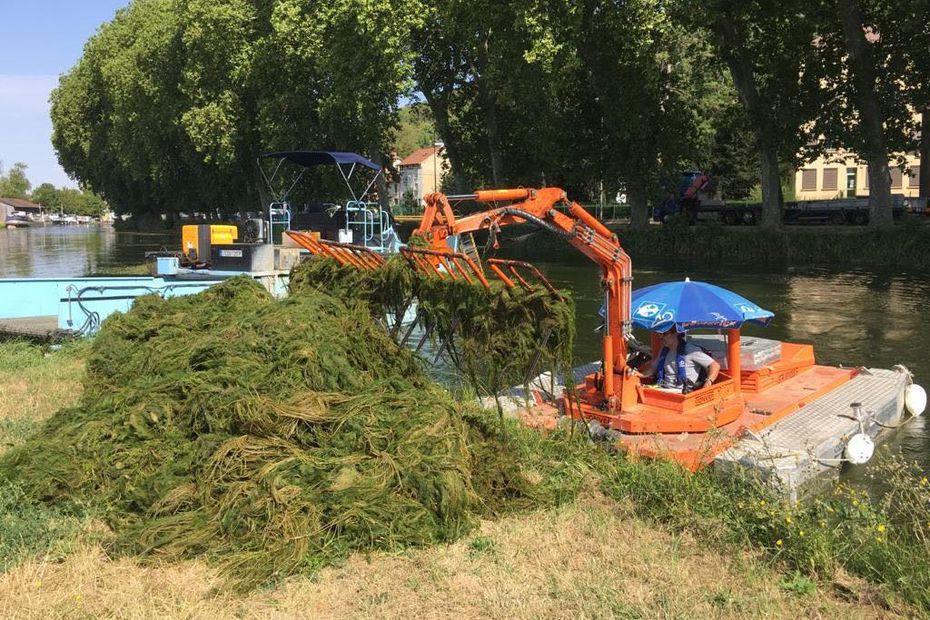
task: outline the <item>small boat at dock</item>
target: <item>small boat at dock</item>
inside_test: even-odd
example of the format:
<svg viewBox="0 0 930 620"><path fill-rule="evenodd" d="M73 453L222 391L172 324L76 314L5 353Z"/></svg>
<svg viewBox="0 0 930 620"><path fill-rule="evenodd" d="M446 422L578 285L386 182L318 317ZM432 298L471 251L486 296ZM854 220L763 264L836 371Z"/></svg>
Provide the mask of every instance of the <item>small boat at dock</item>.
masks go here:
<svg viewBox="0 0 930 620"><path fill-rule="evenodd" d="M7 229L31 227L35 224L28 218L27 214L23 212L13 211L9 215L5 220L5 224Z"/></svg>

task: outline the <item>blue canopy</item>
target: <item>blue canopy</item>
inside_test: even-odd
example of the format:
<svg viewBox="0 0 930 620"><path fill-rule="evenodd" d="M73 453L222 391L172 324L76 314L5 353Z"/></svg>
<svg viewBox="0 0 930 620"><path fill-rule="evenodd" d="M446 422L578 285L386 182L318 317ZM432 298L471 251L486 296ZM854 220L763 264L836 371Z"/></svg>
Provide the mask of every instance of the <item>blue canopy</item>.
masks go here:
<svg viewBox="0 0 930 620"><path fill-rule="evenodd" d="M374 170L381 170L380 166L355 153L332 151L284 151L261 154L261 158L285 159L291 162L306 168L315 166L336 164L341 165L358 164Z"/></svg>
<svg viewBox="0 0 930 620"><path fill-rule="evenodd" d="M766 326L775 315L733 292L709 283L687 280L662 283L640 289L633 293L631 307L633 324L654 331L665 331L674 325L682 332L696 328L737 328L747 321Z"/></svg>

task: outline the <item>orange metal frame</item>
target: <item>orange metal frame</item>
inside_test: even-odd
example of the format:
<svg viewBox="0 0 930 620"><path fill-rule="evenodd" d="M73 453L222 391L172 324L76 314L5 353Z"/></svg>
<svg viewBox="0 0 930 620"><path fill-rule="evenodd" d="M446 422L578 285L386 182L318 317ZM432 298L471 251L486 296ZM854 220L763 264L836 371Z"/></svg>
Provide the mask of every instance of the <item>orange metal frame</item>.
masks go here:
<svg viewBox="0 0 930 620"><path fill-rule="evenodd" d="M437 277L444 280L463 280L471 284L476 281L486 288L489 288L489 283L478 265L467 255L449 251L445 252L426 249L405 247L401 248L401 252L415 272L428 277Z"/></svg>
<svg viewBox="0 0 930 620"><path fill-rule="evenodd" d="M599 421L604 426L627 433L629 447L651 445L644 437L693 436L703 444L711 434L718 438L731 437L730 431L764 426L794 411L816 395L825 393L853 376L851 372L825 373L815 368L812 348L801 345L783 345L783 361L758 371L742 372L740 366L740 330L727 330L729 370L714 385L686 394L664 391L641 383L628 369L626 336L630 328L631 263L615 235L557 188L477 191L467 196L449 197L440 193L427 196L424 216L414 234L425 239L435 252L449 254L445 238L482 229L495 232L505 225L530 222L556 233L601 267L607 310L606 332L603 341L603 371L588 375L573 393L563 395L563 410L576 418ZM518 269L538 274L536 268L526 263L491 259L488 267L509 287L526 285ZM485 211L457 218L450 202L467 199L480 203L510 202ZM676 459L694 466L701 461L699 448L679 442ZM776 396L791 381L801 386L798 397L780 398Z"/></svg>
<svg viewBox="0 0 930 620"><path fill-rule="evenodd" d="M582 406L597 410L606 410L610 415L621 416L623 410L636 404L638 379L627 372L627 350L626 337L630 328L631 262L619 243L617 236L575 202L570 201L561 188L524 189L481 190L462 197L449 197L439 192L425 197L426 207L420 225L412 234L424 238L434 251L450 253L445 240L450 236L482 230L498 231L502 226L527 222L549 229L602 268L601 284L607 299L607 317L605 333L602 341L604 372L597 389L587 394ZM509 204L459 218L455 216L450 200L458 199L486 203L509 202ZM504 271L498 263L496 273ZM512 280L505 274L505 283Z"/></svg>
<svg viewBox="0 0 930 620"><path fill-rule="evenodd" d="M528 271L533 279L539 282L554 296L560 300L565 299L559 292L533 264L523 261L492 258L487 261L489 267L508 288L515 288L518 284L528 292L532 292L534 287L521 272L521 269ZM505 273L505 269L510 275Z"/></svg>
<svg viewBox="0 0 930 620"><path fill-rule="evenodd" d="M284 231L286 235L299 245L314 255L327 256L333 258L342 266L350 266L365 270L373 270L381 268L385 261L382 256L365 247L317 239L307 233L299 231Z"/></svg>

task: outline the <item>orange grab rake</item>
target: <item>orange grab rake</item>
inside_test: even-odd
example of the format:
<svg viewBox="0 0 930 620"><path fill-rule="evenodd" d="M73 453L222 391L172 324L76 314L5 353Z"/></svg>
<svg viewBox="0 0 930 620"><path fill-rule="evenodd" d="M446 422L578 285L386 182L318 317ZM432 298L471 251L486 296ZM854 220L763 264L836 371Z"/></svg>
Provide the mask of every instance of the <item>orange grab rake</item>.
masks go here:
<svg viewBox="0 0 930 620"><path fill-rule="evenodd" d="M505 284L509 288L515 288L516 284L513 280L515 278L521 287L530 292L534 289L533 285L521 274L520 270L525 269L536 280L541 284L553 295L561 301L565 300L558 291L533 264L523 261L492 258L487 261L490 268ZM505 268L513 278L504 273Z"/></svg>
<svg viewBox="0 0 930 620"><path fill-rule="evenodd" d="M464 254L406 247L401 249L401 253L416 272L427 277L437 277L444 280L464 280L470 284L476 280L486 288L491 288L480 268L471 258Z"/></svg>
<svg viewBox="0 0 930 620"><path fill-rule="evenodd" d="M381 268L386 263L382 256L365 247L317 239L306 233L298 231L285 231L286 235L312 254L331 257L343 266L350 266L365 270L375 270Z"/></svg>

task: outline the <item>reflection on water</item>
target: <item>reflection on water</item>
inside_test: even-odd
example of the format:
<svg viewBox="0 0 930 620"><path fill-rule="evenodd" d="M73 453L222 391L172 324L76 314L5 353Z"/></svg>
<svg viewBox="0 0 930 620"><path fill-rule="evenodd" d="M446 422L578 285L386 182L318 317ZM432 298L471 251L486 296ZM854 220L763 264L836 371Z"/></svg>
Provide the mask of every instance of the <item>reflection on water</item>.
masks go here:
<svg viewBox="0 0 930 620"><path fill-rule="evenodd" d="M47 226L13 229L0 229L0 277L80 276L91 273L99 273L113 267L142 264L146 251L158 250L166 245L179 247L179 236L170 234L118 233L108 226Z"/></svg>
<svg viewBox="0 0 930 620"><path fill-rule="evenodd" d="M917 382L930 389L930 327L922 310L930 306L930 282L922 274L856 270L791 269L778 272L754 273L725 266L689 265L683 262L652 262L638 259L634 265L634 288L686 277L710 282L734 290L775 313L776 319L769 328L747 326L746 334L814 344L818 361L823 364L890 368L895 364L905 364L915 375ZM179 247L179 234L151 234L117 233L108 227L48 227L0 231L0 277L74 276L142 262L145 251ZM602 300L597 267L584 263L536 262L556 285L574 292L578 319L577 360L586 361L600 358L600 338L593 330L599 323L597 312ZM930 432L925 419L912 420L894 436L890 444L930 470Z"/></svg>

